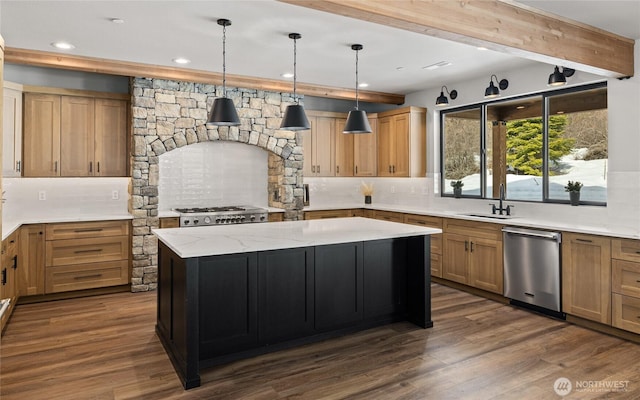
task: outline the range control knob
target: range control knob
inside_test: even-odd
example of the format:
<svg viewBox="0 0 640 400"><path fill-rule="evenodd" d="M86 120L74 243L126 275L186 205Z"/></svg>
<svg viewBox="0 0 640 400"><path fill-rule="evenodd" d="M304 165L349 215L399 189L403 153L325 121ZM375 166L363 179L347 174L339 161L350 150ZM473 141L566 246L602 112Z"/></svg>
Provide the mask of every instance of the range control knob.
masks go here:
<svg viewBox="0 0 640 400"><path fill-rule="evenodd" d="M183 222L184 225L188 225L190 224L190 220L187 219L186 218Z"/></svg>
<svg viewBox="0 0 640 400"><path fill-rule="evenodd" d="M246 217L244 216L243 215L240 219L240 222L245 222Z"/></svg>
<svg viewBox="0 0 640 400"><path fill-rule="evenodd" d="M222 221L221 220L220 218L216 218L215 221L216 224L218 224Z"/></svg>
<svg viewBox="0 0 640 400"><path fill-rule="evenodd" d="M250 220L251 222L255 221L256 218L255 215L251 215Z"/></svg>
<svg viewBox="0 0 640 400"><path fill-rule="evenodd" d="M265 220L265 216L263 214L261 217L260 215L260 220L263 221Z"/></svg>
<svg viewBox="0 0 640 400"><path fill-rule="evenodd" d="M194 225L199 223L199 220L194 218L193 222L194 224Z"/></svg>

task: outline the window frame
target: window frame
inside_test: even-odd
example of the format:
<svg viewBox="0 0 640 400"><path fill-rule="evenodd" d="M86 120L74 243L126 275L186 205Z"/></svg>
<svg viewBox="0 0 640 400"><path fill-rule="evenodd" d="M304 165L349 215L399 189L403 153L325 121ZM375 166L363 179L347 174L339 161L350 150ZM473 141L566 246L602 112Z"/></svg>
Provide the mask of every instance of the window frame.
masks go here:
<svg viewBox="0 0 640 400"><path fill-rule="evenodd" d="M543 135L542 164L543 179L542 196L540 201L504 199L513 202L540 203L557 204L570 204L569 200L549 198L549 152L548 141L549 99L555 96L602 88L607 88L607 98L608 90L607 80L583 85L537 92L505 98L494 99L439 111L440 133L440 197L454 198L453 193L445 193L445 133L445 118L448 114L480 108L480 174L480 195L462 195L461 198L495 200L496 198L487 196L486 177L487 150L486 146L487 142L487 107L501 102L537 97L541 97L543 107L542 112ZM580 205L606 206L608 202L586 201L581 199Z"/></svg>

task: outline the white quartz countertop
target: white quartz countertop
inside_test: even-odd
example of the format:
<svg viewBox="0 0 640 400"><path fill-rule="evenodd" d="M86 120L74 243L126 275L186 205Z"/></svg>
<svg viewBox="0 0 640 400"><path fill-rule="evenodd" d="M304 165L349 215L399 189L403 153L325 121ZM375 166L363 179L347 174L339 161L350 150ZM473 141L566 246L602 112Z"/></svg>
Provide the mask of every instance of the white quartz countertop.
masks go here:
<svg viewBox="0 0 640 400"><path fill-rule="evenodd" d="M357 217L319 220L274 222L270 223L244 224L182 228L154 229L153 233L179 256L185 258L272 250L344 243L435 234L443 232L438 229Z"/></svg>
<svg viewBox="0 0 640 400"><path fill-rule="evenodd" d="M69 215L47 216L38 216L26 217L15 219L10 219L7 217L3 217L2 224L2 240L5 239L22 225L31 224L49 223L72 222L102 221L113 220L124 220L134 218L129 214L92 214L90 215Z"/></svg>
<svg viewBox="0 0 640 400"><path fill-rule="evenodd" d="M590 225L588 221L579 221L565 222L546 219L534 218L530 218L518 215L503 219L491 218L489 212L485 213L479 212L475 214L480 216L468 216L472 212L454 211L432 210L422 207L404 205L380 204L344 203L346 204L329 204L304 207L304 211L314 211L361 208L375 210L439 217L451 218L494 223L503 225L550 230L566 231L570 232L605 236L632 239L640 239L640 233L633 231L632 232L614 227L599 225Z"/></svg>

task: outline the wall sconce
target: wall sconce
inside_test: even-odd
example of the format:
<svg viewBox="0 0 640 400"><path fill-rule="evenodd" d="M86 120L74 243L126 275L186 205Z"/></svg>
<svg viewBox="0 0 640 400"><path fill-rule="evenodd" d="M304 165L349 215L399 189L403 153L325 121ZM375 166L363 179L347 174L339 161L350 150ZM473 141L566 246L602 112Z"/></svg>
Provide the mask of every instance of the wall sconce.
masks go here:
<svg viewBox="0 0 640 400"><path fill-rule="evenodd" d="M458 94L456 90L453 90L449 92L448 88L446 86L442 86L440 96L438 96L436 102L436 106L444 106L449 104L448 98L444 95L444 91L446 91L449 96L452 100L456 99Z"/></svg>
<svg viewBox="0 0 640 400"><path fill-rule="evenodd" d="M559 67L555 65L553 73L549 75L548 82L548 86L559 86L566 85L566 78L573 76L575 72L575 70L571 68L562 67L562 72L560 72Z"/></svg>
<svg viewBox="0 0 640 400"><path fill-rule="evenodd" d="M504 90L508 88L509 83L507 79L503 79L499 81L498 80L497 76L492 74L490 80L490 85L486 88L484 98L492 98L500 96L500 90ZM494 77L496 83L498 84L498 88L494 85L493 81Z"/></svg>

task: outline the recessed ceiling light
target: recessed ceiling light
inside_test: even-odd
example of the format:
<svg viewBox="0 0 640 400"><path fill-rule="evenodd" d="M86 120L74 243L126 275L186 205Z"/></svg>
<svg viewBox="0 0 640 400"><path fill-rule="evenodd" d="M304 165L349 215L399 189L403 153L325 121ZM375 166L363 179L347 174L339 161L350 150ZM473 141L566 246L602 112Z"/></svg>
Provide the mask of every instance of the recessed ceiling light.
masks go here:
<svg viewBox="0 0 640 400"><path fill-rule="evenodd" d="M123 24L125 21L123 19L119 18L112 18L109 20L113 23L118 24Z"/></svg>
<svg viewBox="0 0 640 400"><path fill-rule="evenodd" d="M563 114L566 112L562 111L557 111L557 114Z"/></svg>
<svg viewBox="0 0 640 400"><path fill-rule="evenodd" d="M51 43L51 47L52 46L59 49L67 50L74 49L75 47L75 46L67 42L66 42L58 41L60 42L55 42Z"/></svg>
<svg viewBox="0 0 640 400"><path fill-rule="evenodd" d="M187 64L191 62L189 59L178 57L180 58L175 58L172 60L174 63L181 64Z"/></svg>
<svg viewBox="0 0 640 400"><path fill-rule="evenodd" d="M441 61L441 62L436 63L426 66L422 67L422 69L429 70L433 70L439 68L449 66L453 64L450 62L445 61Z"/></svg>
<svg viewBox="0 0 640 400"><path fill-rule="evenodd" d="M364 82L361 83L360 82L358 86L361 87L368 87L369 85L368 83Z"/></svg>
<svg viewBox="0 0 640 400"><path fill-rule="evenodd" d="M522 105L519 106L517 106L516 109L521 110L519 109L523 109L526 107Z"/></svg>
<svg viewBox="0 0 640 400"><path fill-rule="evenodd" d="M477 50L484 51L489 50L485 47L477 47Z"/></svg>
<svg viewBox="0 0 640 400"><path fill-rule="evenodd" d="M401 66L397 67L396 66L396 70L400 71L405 69L405 67Z"/></svg>
<svg viewBox="0 0 640 400"><path fill-rule="evenodd" d="M293 78L294 76L294 74L289 72L285 72L287 73L283 73L282 72L281 77L286 78Z"/></svg>

